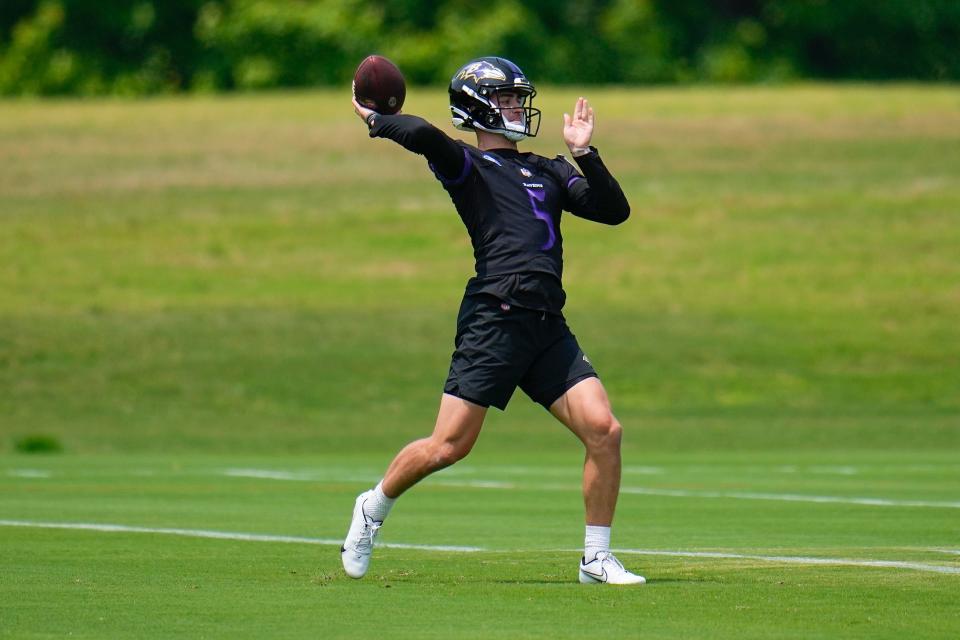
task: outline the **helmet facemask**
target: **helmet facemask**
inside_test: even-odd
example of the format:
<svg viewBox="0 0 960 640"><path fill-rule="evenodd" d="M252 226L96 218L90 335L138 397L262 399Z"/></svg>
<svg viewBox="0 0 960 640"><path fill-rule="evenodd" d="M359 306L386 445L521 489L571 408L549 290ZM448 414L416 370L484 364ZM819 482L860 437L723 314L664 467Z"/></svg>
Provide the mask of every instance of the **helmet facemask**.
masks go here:
<svg viewBox="0 0 960 640"><path fill-rule="evenodd" d="M517 89L510 87L496 90L490 97L491 108L487 118L494 123L491 129L503 135L509 140L516 142L527 137L535 137L538 131L540 122L540 110L532 108L532 101L536 90ZM503 105L511 99L507 96L515 96L516 104Z"/></svg>

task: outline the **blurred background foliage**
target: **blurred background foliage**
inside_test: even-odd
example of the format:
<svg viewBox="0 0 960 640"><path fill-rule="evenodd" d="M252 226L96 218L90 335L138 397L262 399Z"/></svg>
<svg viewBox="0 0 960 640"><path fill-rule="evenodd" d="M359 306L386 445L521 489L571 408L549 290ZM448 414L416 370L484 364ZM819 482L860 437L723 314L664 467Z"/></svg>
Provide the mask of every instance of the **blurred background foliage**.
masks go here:
<svg viewBox="0 0 960 640"><path fill-rule="evenodd" d="M616 83L761 82L804 79L957 81L960 77L960 4L955 0L599 0L490 0L486 2L403 0L385 2L349 0L0 0L0 95L106 94L135 95L189 91L201 92L342 84L349 81L358 61L371 52L394 58L413 84L445 84L456 67L473 56L497 54L516 60L537 83Z"/></svg>

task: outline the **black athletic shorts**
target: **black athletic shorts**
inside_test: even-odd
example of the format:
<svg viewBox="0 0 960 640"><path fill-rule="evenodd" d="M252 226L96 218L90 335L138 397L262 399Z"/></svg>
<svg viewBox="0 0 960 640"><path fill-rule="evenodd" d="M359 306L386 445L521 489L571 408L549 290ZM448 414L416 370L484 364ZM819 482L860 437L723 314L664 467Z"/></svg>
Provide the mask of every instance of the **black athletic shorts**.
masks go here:
<svg viewBox="0 0 960 640"><path fill-rule="evenodd" d="M562 316L511 306L492 296L482 294L465 296L458 315L455 348L444 392L483 406L493 406L504 411L517 385L536 402L548 408L569 389L583 379L598 375L582 351Z"/></svg>

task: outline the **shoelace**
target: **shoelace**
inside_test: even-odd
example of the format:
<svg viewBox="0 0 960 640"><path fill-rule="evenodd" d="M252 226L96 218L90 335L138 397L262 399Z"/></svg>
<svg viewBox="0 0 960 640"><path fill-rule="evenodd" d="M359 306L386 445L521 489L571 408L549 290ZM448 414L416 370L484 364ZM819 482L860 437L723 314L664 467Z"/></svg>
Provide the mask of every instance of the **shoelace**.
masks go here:
<svg viewBox="0 0 960 640"><path fill-rule="evenodd" d="M625 568L619 560L612 553L606 552L601 552L597 554L597 558L601 560L601 568L604 562L610 561L611 562L618 567L623 571L626 571Z"/></svg>
<svg viewBox="0 0 960 640"><path fill-rule="evenodd" d="M365 522L363 530L356 544L356 551L364 554L371 553L374 539L383 523L372 521L374 522Z"/></svg>

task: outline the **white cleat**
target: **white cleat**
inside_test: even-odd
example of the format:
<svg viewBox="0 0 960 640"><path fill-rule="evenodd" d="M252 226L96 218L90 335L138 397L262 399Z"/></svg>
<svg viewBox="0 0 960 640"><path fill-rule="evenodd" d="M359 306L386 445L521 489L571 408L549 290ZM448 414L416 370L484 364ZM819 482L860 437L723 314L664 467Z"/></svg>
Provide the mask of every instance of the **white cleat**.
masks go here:
<svg viewBox="0 0 960 640"><path fill-rule="evenodd" d="M579 570L579 582L584 584L640 585L647 583L645 577L628 572L617 558L610 552L600 552L593 561L584 564L584 558L581 559Z"/></svg>
<svg viewBox="0 0 960 640"><path fill-rule="evenodd" d="M349 530L341 549L341 558L344 569L348 576L357 579L362 578L368 570L374 540L383 522L371 520L363 511L363 504L371 497L372 491L367 491L357 497Z"/></svg>

